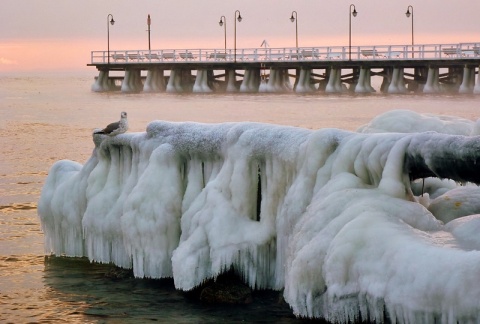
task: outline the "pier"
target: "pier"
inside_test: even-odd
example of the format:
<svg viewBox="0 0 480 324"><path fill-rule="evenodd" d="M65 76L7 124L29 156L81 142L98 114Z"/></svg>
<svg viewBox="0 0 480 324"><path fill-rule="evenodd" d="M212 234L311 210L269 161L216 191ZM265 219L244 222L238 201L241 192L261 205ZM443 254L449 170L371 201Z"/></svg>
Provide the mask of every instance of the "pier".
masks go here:
<svg viewBox="0 0 480 324"><path fill-rule="evenodd" d="M343 92L368 93L380 91L384 93L432 93L447 92L480 94L480 43L369 46L350 46L281 48L219 49L124 50L92 51L90 66L95 66L99 72L92 87L92 91L101 92L107 91L138 92L205 93L216 92L285 92L308 93L312 92L339 93ZM380 77L377 88L372 85L372 77ZM120 75L112 76L110 71Z"/></svg>

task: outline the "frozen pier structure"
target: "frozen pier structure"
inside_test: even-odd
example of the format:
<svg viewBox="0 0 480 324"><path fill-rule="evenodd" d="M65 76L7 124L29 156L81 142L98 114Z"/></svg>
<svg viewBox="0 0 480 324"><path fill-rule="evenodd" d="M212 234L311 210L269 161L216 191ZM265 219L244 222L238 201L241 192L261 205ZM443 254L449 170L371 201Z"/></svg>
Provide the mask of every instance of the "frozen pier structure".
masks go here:
<svg viewBox="0 0 480 324"><path fill-rule="evenodd" d="M99 75L92 86L92 91L155 92L197 92L204 93L221 91L230 92L284 92L293 91L299 93L320 91L329 93L348 92L365 93L379 91L390 93L422 92L429 93L448 91L463 93L480 93L480 43L472 43L388 46L324 47L280 48L258 48L230 50L209 49L92 51L90 66L95 66L99 71ZM381 78L379 89L373 88L371 80L374 75ZM124 73L124 75L111 76L109 72Z"/></svg>

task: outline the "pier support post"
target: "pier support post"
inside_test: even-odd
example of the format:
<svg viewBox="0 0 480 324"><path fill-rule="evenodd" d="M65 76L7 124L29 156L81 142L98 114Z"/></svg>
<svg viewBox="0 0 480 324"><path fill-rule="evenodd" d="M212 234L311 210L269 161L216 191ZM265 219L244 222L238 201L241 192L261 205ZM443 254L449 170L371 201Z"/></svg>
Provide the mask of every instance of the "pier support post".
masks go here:
<svg viewBox="0 0 480 324"><path fill-rule="evenodd" d="M362 67L360 69L359 77L357 83L354 88L354 92L357 93L367 93L374 92L374 90L370 82L371 75L370 68Z"/></svg>
<svg viewBox="0 0 480 324"><path fill-rule="evenodd" d="M386 67L385 69L384 67L383 74L382 72L383 78L382 83L380 87L380 91L383 93L387 93L388 92L388 88L391 82L392 78L392 73L393 69L388 67Z"/></svg>
<svg viewBox="0 0 480 324"><path fill-rule="evenodd" d="M203 93L207 93L212 92L212 89L209 87L208 82L208 72L207 70L199 69L201 70L197 70L197 73L193 87L193 92L199 93L199 92Z"/></svg>
<svg viewBox="0 0 480 324"><path fill-rule="evenodd" d="M296 84L295 92L300 93L307 93L315 91L314 85L312 85L311 80L311 69L307 69L301 68L298 77Z"/></svg>
<svg viewBox="0 0 480 324"><path fill-rule="evenodd" d="M268 81L266 84L266 91L269 92L277 92L278 90L277 84L279 80L277 79L279 78L278 74L278 70L274 68L270 68L270 74L268 80Z"/></svg>
<svg viewBox="0 0 480 324"><path fill-rule="evenodd" d="M478 71L476 83L474 87L474 91L472 91L476 94L480 94L480 65L479 67L479 71Z"/></svg>
<svg viewBox="0 0 480 324"><path fill-rule="evenodd" d="M121 91L126 93L135 92L139 92L142 90L143 86L141 79L141 70L137 69L126 69L125 72L125 76L123 82L122 81Z"/></svg>
<svg viewBox="0 0 480 324"><path fill-rule="evenodd" d="M109 78L109 72L107 69L106 71L102 70L99 73L99 75L94 83L91 88L93 92L103 92L116 90L115 89L114 81Z"/></svg>
<svg viewBox="0 0 480 324"><path fill-rule="evenodd" d="M438 67L429 67L427 79L426 83L423 90L424 93L434 93L439 92L440 89L439 84L439 71Z"/></svg>
<svg viewBox="0 0 480 324"><path fill-rule="evenodd" d="M268 84L269 84L272 77L272 72L270 68L270 73L268 77L265 73L265 68L263 65L261 68L261 79L260 84L258 90L258 92L264 93L268 92Z"/></svg>
<svg viewBox="0 0 480 324"><path fill-rule="evenodd" d="M267 81L262 79L262 83L260 84L259 91L262 92L284 92L290 90L289 86L288 73L285 69L271 68L269 76Z"/></svg>
<svg viewBox="0 0 480 324"><path fill-rule="evenodd" d="M238 90L236 84L236 71L234 70L227 70L225 71L226 85L226 92L237 92Z"/></svg>
<svg viewBox="0 0 480 324"><path fill-rule="evenodd" d="M144 92L161 92L165 91L166 88L164 76L164 71L160 69L156 68L153 68L149 70L148 69L147 76L143 89Z"/></svg>
<svg viewBox="0 0 480 324"><path fill-rule="evenodd" d="M404 77L404 73L403 68L394 67L392 75L390 84L388 88L388 93L405 93L407 90L405 86Z"/></svg>
<svg viewBox="0 0 480 324"><path fill-rule="evenodd" d="M173 69L170 71L170 75L166 88L166 92L173 93L179 92L183 92L183 89L181 85L182 71L178 69Z"/></svg>
<svg viewBox="0 0 480 324"><path fill-rule="evenodd" d="M367 71L365 87L371 91L369 92L376 92L376 91L371 84L371 69L367 69Z"/></svg>
<svg viewBox="0 0 480 324"><path fill-rule="evenodd" d="M333 68L331 68L329 77L327 85L325 89L325 92L330 93L338 93L343 91L343 87L341 79L341 69Z"/></svg>
<svg viewBox="0 0 480 324"><path fill-rule="evenodd" d="M282 73L283 87L285 91L292 91L293 88L290 81L289 73L288 69L282 69L281 71Z"/></svg>
<svg viewBox="0 0 480 324"><path fill-rule="evenodd" d="M184 92L188 92L192 90L192 78L191 71L186 69L172 69L170 72L170 76L166 88L166 92L174 93L177 92L179 93Z"/></svg>
<svg viewBox="0 0 480 324"><path fill-rule="evenodd" d="M260 70L258 69L246 69L244 72L244 77L241 84L240 88L240 92L258 92L259 87L260 83Z"/></svg>
<svg viewBox="0 0 480 324"><path fill-rule="evenodd" d="M473 93L474 89L475 79L474 80L475 74L475 68L469 67L470 66L465 66L463 71L463 75L462 82L459 88L459 93Z"/></svg>

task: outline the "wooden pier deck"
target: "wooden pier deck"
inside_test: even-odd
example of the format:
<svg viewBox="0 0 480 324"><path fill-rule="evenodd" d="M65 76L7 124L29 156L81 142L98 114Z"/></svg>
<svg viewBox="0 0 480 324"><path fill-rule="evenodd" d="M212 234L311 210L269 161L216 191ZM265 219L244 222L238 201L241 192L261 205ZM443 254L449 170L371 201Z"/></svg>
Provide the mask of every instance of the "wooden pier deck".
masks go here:
<svg viewBox="0 0 480 324"><path fill-rule="evenodd" d="M380 91L391 93L456 91L463 93L480 93L480 81L478 77L478 69L480 65L480 43L439 44L417 45L360 46L346 47L260 48L229 50L209 49L92 51L90 66L95 66L100 73L92 87L93 91L107 91L120 90L126 92L137 92L141 91L154 92L212 92L217 91L238 92L283 92L287 91L304 92L322 91L329 92L371 92L375 91L371 85L371 76L384 77ZM108 75L110 71L121 71L125 73L121 85ZM142 71L147 71L146 77L142 75Z"/></svg>

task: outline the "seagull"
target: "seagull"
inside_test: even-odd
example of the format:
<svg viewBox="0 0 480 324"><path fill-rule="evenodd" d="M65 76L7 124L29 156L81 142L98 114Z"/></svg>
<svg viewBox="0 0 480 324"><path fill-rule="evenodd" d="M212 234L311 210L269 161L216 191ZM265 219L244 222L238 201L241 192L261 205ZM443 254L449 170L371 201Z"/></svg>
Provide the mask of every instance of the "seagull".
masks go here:
<svg viewBox="0 0 480 324"><path fill-rule="evenodd" d="M113 136L124 133L127 131L128 127L127 114L126 112L122 112L120 121L112 123L111 123L101 130L95 131L94 134L103 134L111 136Z"/></svg>

